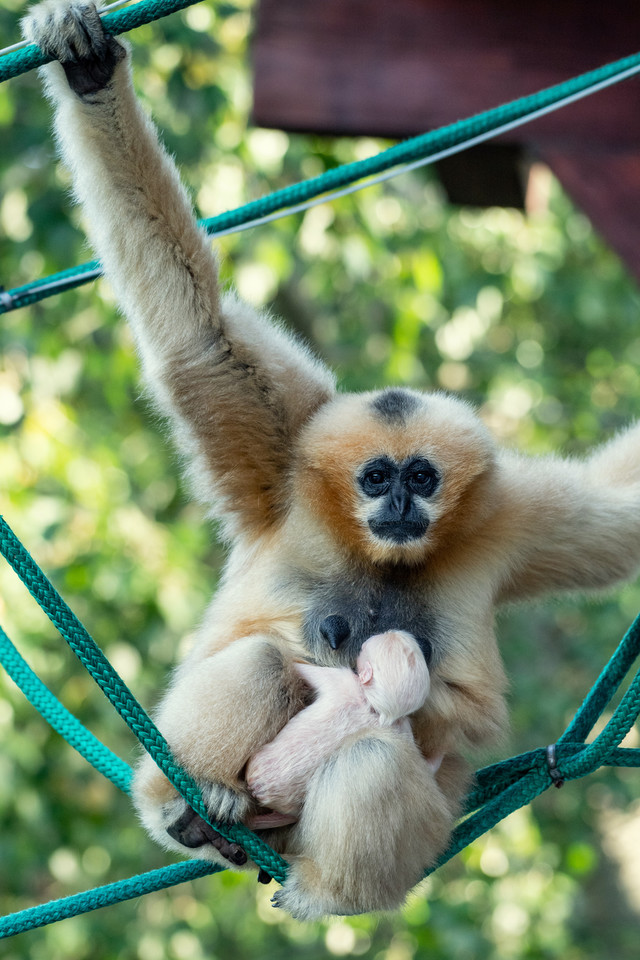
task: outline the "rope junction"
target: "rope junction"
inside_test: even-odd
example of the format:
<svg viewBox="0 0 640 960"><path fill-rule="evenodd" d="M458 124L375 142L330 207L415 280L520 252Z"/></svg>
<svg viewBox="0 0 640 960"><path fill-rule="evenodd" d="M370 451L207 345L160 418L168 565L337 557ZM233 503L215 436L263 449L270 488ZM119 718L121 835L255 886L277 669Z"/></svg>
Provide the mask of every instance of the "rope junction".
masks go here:
<svg viewBox="0 0 640 960"><path fill-rule="evenodd" d="M556 744L520 755L479 770L466 803L467 818L454 831L449 849L431 870L443 864L502 819L553 785L587 775L604 765L640 767L640 750L619 747L640 713L640 670L602 731L589 745L585 740L640 653L640 616L629 630L572 721ZM202 223L210 235L221 235L300 210L464 149L639 72L639 53L535 94L399 144L371 158L333 169L319 177L294 185ZM208 822L207 811L195 781L175 763L164 738L85 629L0 516L0 551L147 751L193 809ZM208 861L188 860L0 918L1 938L224 869ZM129 791L132 769L89 732L39 680L0 627L0 662L42 716L101 773L125 793ZM93 262L9 291L0 290L0 314L81 284L101 273L99 263ZM197 0L142 0L135 6L105 14L103 19L110 33L120 33L191 5ZM241 824L223 825L212 822L212 826L227 838L241 845L254 862L282 883L286 878L287 863L258 837ZM0 56L0 82L49 61L31 44Z"/></svg>

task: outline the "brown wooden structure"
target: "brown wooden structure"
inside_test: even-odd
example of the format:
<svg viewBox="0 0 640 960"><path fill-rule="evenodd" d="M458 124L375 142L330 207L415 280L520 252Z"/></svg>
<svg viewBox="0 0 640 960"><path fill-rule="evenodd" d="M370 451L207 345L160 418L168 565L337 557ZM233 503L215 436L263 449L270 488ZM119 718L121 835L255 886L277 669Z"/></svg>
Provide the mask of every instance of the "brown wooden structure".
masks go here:
<svg viewBox="0 0 640 960"><path fill-rule="evenodd" d="M257 124L289 130L402 138L435 128L559 82L640 49L640 4L635 0L618 0L610 5L594 0L530 0L522 5L509 0L260 0L253 48L254 74L254 119ZM640 80L634 78L528 125L496 141L446 161L439 170L452 202L480 205L522 205L524 195L524 157L534 157L546 162L596 227L640 279Z"/></svg>

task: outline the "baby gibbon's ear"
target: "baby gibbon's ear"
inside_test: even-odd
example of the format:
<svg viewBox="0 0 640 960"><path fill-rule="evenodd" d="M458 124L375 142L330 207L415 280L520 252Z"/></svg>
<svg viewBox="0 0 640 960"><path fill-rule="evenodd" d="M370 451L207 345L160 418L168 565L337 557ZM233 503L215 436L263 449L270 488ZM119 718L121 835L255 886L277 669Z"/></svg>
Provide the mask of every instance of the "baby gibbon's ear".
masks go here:
<svg viewBox="0 0 640 960"><path fill-rule="evenodd" d="M363 665L358 674L359 681L363 685L369 684L373 678L373 669L372 665L370 661L366 661Z"/></svg>

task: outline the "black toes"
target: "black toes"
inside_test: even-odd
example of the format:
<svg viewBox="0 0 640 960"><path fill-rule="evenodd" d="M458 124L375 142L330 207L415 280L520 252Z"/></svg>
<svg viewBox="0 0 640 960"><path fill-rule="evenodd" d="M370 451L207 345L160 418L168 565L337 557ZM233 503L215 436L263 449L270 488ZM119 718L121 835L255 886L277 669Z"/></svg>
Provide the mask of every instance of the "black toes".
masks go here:
<svg viewBox="0 0 640 960"><path fill-rule="evenodd" d="M238 845L228 841L218 833L212 831L214 835L211 839L212 844L221 854L224 857L232 863L239 866L247 863L247 853Z"/></svg>

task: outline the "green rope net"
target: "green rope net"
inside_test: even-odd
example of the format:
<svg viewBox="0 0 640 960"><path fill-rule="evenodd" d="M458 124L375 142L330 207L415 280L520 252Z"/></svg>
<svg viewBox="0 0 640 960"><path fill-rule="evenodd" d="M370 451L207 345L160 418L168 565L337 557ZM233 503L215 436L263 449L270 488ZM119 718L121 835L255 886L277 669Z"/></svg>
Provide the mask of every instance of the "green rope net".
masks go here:
<svg viewBox="0 0 640 960"><path fill-rule="evenodd" d="M555 745L525 753L478 771L465 804L467 816L455 830L448 850L432 869L436 869L513 811L527 804L549 787L591 773L603 765L640 767L640 750L619 747L640 713L640 670L636 675L603 731L588 745L584 742L640 653L640 616L632 625L572 721ZM0 516L0 551L148 752L187 801L206 820L208 815L194 781L172 759L165 740L85 629L5 522ZM27 930L222 870L219 865L191 859L0 918L0 939ZM34 673L0 627L0 661L31 703L89 762L124 792L129 792L131 769L72 716ZM286 880L286 863L251 831L241 825L221 825L213 822L213 827L245 848L253 860L281 882Z"/></svg>
<svg viewBox="0 0 640 960"><path fill-rule="evenodd" d="M479 770L466 803L466 817L452 835L450 847L432 869L436 869L510 813L527 803L552 785L584 776L603 765L640 766L640 751L619 746L640 713L640 670L602 731L590 744L584 742L640 652L640 618L636 619L566 731L553 746L529 752ZM202 223L210 235L234 230L280 211L288 212L331 191L402 165L431 162L446 153L455 152L640 71L640 53L551 88L405 142L364 161L345 165ZM167 742L90 636L0 516L0 550L145 749L192 808L207 821L209 816L196 783L172 758ZM209 861L191 859L0 918L0 938L223 870ZM0 661L31 703L92 765L124 792L130 791L131 768L88 731L39 680L0 627ZM0 313L31 303L99 276L101 266L95 261L9 291L0 290ZM287 863L258 837L241 824L212 824L216 830L245 849L253 861L281 883L286 880ZM103 16L110 33L120 33L191 5L196 0L142 0L134 6ZM33 45L0 57L0 82L48 62L48 58Z"/></svg>

